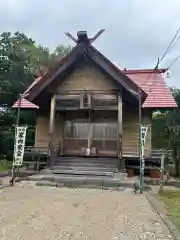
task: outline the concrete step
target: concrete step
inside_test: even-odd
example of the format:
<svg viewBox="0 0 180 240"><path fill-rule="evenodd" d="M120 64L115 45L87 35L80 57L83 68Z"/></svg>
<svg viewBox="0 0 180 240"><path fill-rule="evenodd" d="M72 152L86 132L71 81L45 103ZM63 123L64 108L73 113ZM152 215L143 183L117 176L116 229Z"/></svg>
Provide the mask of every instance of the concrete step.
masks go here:
<svg viewBox="0 0 180 240"><path fill-rule="evenodd" d="M100 163L113 164L117 164L117 159L112 158L114 159L107 158L109 159L95 158L82 158L78 157L80 158L57 158L56 160L57 164L58 162L65 163L63 162L68 163L68 162L73 163L78 163L76 162L81 163Z"/></svg>
<svg viewBox="0 0 180 240"><path fill-rule="evenodd" d="M36 186L51 187L57 187L57 188L61 187L74 188L78 189L83 188L94 189L109 190L122 191L126 191L127 189L133 192L133 189L130 187L124 188L126 187L114 187L102 186L82 184L83 185L79 184L67 184L69 183L63 184L54 183L47 181L41 181L43 182L38 182L37 181Z"/></svg>
<svg viewBox="0 0 180 240"><path fill-rule="evenodd" d="M57 160L76 160L74 161L79 160L83 160L81 161L86 160L91 161L95 160L102 161L115 161L118 159L114 157L87 157L89 156L85 157L87 156L80 157L82 156L75 157L71 156L73 157L65 157L61 156L63 157L56 157Z"/></svg>
<svg viewBox="0 0 180 240"><path fill-rule="evenodd" d="M102 165L100 164L107 165L117 165L117 162L115 161L108 161L110 162L106 161L105 162L103 161L96 161L98 160L94 161L89 161L85 160L87 161L76 160L75 162L75 160L69 161L71 160L65 161L67 160L61 160L63 161L58 160L58 162L56 159L55 163L58 164L97 164Z"/></svg>
<svg viewBox="0 0 180 240"><path fill-rule="evenodd" d="M37 175L35 176L27 177L27 178L23 180L28 181L35 181L37 186L44 186L65 187L69 187L78 188L82 187L89 188L112 189L116 189L117 190L120 188L129 188L133 190L133 183L128 180L122 178L111 178L104 176L99 177L97 176L79 176L53 175ZM144 185L144 191L149 191L150 189L149 185Z"/></svg>
<svg viewBox="0 0 180 240"><path fill-rule="evenodd" d="M48 174L50 175L39 175L28 177L24 180L38 181L39 182L44 181L48 181L52 182L66 184L64 183L75 184L79 184L104 185L119 186L120 182L120 179L116 178L118 179L112 177L110 178L107 176L91 176L73 175L68 175L64 174L60 175L52 174ZM132 186L132 183L129 184Z"/></svg>
<svg viewBox="0 0 180 240"><path fill-rule="evenodd" d="M119 165L116 163L112 163L96 162L57 162L56 160L55 165L75 165L79 166L77 165L82 166L106 166L104 167L109 166L115 166Z"/></svg>
<svg viewBox="0 0 180 240"><path fill-rule="evenodd" d="M99 170L93 171L89 170L85 169L87 170L70 169L55 169L57 170L53 170L51 171L55 174L59 174L74 175L81 175L88 176L86 175L97 176L111 176L111 177L115 174L111 171L112 172L106 171L97 171Z"/></svg>
<svg viewBox="0 0 180 240"><path fill-rule="evenodd" d="M53 167L67 167L71 168L69 167L76 168L74 167L81 168L79 167L88 168L101 168L108 169L112 168L113 169L117 169L117 166L116 165L104 164L100 164L84 163L55 163Z"/></svg>
<svg viewBox="0 0 180 240"><path fill-rule="evenodd" d="M85 170L91 171L95 171L110 172L118 172L118 169L115 167L110 167L94 166L95 165L89 166L87 168L87 166L67 165L61 165L63 166L57 165L59 166L52 166L51 169L54 170L68 170L83 171L87 171Z"/></svg>

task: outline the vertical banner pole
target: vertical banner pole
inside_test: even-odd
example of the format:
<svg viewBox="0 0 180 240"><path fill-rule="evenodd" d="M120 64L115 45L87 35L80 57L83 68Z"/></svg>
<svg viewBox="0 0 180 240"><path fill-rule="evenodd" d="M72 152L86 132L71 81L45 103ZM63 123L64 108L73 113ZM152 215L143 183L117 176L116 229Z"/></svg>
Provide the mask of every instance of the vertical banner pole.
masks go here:
<svg viewBox="0 0 180 240"><path fill-rule="evenodd" d="M142 108L141 104L142 106L141 101L141 90L139 87L139 151L140 167L140 193L144 192L143 191L143 169L142 154L142 113L141 108Z"/></svg>
<svg viewBox="0 0 180 240"><path fill-rule="evenodd" d="M144 177L144 173L145 163L144 154L145 144L148 128L148 126L145 126L141 125L140 132L140 193L143 193Z"/></svg>
<svg viewBox="0 0 180 240"><path fill-rule="evenodd" d="M142 195L143 191L143 172L144 174L143 165L143 158L142 151L143 153L142 149L143 147L142 140L142 127L140 124L140 192Z"/></svg>
<svg viewBox="0 0 180 240"><path fill-rule="evenodd" d="M20 118L20 112L22 99L23 95L21 94L19 94L18 103L17 115L16 122L15 131L14 146L14 150L15 148L16 141L17 135L17 127L19 126ZM15 165L13 164L12 169L12 179L11 177L10 184L12 185L14 184L15 176L15 167L16 169ZM14 155L13 153L13 162L14 164Z"/></svg>
<svg viewBox="0 0 180 240"><path fill-rule="evenodd" d="M144 166L145 168L144 152L145 142L148 128L147 126L143 126L142 123L142 106L141 93L141 89L139 86L139 95L138 93L139 97L139 151L140 167L140 191L141 195L143 193L144 177Z"/></svg>

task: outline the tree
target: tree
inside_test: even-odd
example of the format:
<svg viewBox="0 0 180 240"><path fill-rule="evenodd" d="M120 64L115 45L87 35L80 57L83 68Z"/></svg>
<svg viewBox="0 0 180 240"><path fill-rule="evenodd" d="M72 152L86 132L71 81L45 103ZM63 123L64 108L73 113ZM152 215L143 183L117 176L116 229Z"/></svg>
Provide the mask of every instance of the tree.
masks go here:
<svg viewBox="0 0 180 240"><path fill-rule="evenodd" d="M179 107L169 111L161 112L153 118L153 136L154 143L153 141L153 146L160 148L168 148L172 150L172 156L175 167L175 175L179 177L180 171L180 109L179 111L180 103L180 90L173 87L172 92L172 93Z"/></svg>
<svg viewBox="0 0 180 240"><path fill-rule="evenodd" d="M169 139L169 144L171 148L172 152L172 155L175 166L175 175L178 176L179 176L180 172L180 112L179 108L180 104L180 90L173 88L172 91L174 97L178 105L178 108L168 112L166 117L166 121L167 131Z"/></svg>
<svg viewBox="0 0 180 240"><path fill-rule="evenodd" d="M51 53L48 48L40 45L37 45L34 40L28 37L24 34L19 32L12 34L9 32L5 32L0 35L0 108L0 155L3 148L3 154L7 153L10 148L12 156L13 143L13 132L11 127L15 122L16 112L11 109L12 104L16 101L20 93L23 93L28 86L34 81L36 73L41 69L47 69L52 66L55 62L61 58L71 50L70 46L66 46L62 45L57 46L53 52ZM35 125L35 116L29 111L21 112L21 123L28 124L32 126Z"/></svg>

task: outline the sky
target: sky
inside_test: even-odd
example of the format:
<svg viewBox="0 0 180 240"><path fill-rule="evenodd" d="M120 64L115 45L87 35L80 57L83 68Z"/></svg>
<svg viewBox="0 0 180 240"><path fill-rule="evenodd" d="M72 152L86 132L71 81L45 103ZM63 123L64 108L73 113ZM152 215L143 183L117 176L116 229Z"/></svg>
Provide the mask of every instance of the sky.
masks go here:
<svg viewBox="0 0 180 240"><path fill-rule="evenodd" d="M96 40L94 44L102 53L114 63L121 68L133 69L142 68L153 68L156 64L158 57L161 57L173 37L180 26L180 0L93 0L89 1L85 0L0 0L0 33L4 31L10 31L12 32L19 31L24 33L35 40L39 44L47 46L52 50L59 44L73 44L64 33L68 31L75 36L78 30L86 30L91 38L97 31L103 28L107 30ZM170 78L166 79L168 85L173 86L180 87L180 72L179 74L180 59L170 68ZM180 53L180 39L170 52L158 67L163 68L167 68Z"/></svg>

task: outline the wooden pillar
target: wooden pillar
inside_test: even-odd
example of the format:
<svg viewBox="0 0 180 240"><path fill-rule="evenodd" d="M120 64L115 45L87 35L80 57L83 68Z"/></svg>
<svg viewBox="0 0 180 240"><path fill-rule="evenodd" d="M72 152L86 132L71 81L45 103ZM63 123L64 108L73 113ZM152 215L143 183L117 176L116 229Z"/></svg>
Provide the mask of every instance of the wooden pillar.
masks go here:
<svg viewBox="0 0 180 240"><path fill-rule="evenodd" d="M53 137L54 133L55 113L55 96L54 94L51 98L50 110L50 114L49 129L49 146L48 150L49 164L51 167L54 163L53 148Z"/></svg>
<svg viewBox="0 0 180 240"><path fill-rule="evenodd" d="M119 170L124 170L125 166L124 159L123 161L122 154L122 140L123 128L122 113L123 115L122 110L122 97L121 93L118 93L118 156L119 166Z"/></svg>
<svg viewBox="0 0 180 240"><path fill-rule="evenodd" d="M63 155L64 144L64 140L65 128L64 130L65 126L65 119L63 113L61 116L61 141L60 145L61 143L60 155Z"/></svg>

